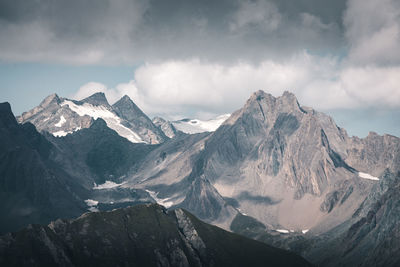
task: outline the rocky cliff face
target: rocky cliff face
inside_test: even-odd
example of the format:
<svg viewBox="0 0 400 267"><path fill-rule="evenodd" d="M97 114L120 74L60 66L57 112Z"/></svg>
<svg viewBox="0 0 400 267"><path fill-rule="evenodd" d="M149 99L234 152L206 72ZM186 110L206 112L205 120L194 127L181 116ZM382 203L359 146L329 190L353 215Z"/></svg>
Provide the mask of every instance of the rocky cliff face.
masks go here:
<svg viewBox="0 0 400 267"><path fill-rule="evenodd" d="M4 266L86 266L90 265L103 266L233 266L263 266L267 263L276 266L311 266L304 259L291 253L270 247L262 243L245 238L201 222L192 215L181 209L168 212L163 207L156 205L147 205L115 210L111 212L85 214L73 221L58 220L47 226L32 225L18 233L8 234L0 238L0 263Z"/></svg>

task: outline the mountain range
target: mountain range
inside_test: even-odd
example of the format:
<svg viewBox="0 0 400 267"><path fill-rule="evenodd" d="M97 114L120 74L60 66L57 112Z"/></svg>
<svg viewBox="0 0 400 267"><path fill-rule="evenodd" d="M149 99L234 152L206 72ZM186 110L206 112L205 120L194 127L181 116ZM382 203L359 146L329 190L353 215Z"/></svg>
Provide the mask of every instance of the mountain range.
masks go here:
<svg viewBox="0 0 400 267"><path fill-rule="evenodd" d="M400 234L398 219L400 215L400 139L394 136L371 133L365 138L351 137L327 115L300 104L292 93L286 92L277 98L261 90L251 95L243 107L232 113L207 122L191 119L171 122L159 117L150 120L127 95L113 105L109 105L103 93L98 93L80 101L71 100L53 95L49 96L37 107L15 119L8 104L1 104L0 136L1 140L1 204L4 215L0 229L2 233L18 230L30 223L47 224L58 218L74 218L89 210L96 213L143 203L156 202L172 211L187 210L203 221L274 246L295 252L314 264L324 266L395 266L400 264L400 245L397 241ZM35 228L28 235L35 237L40 231Z"/></svg>

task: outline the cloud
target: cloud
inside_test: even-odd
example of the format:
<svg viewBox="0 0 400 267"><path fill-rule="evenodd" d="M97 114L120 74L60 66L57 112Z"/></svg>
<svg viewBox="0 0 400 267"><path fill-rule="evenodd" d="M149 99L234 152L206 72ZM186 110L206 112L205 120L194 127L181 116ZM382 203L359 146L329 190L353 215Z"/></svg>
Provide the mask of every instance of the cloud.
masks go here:
<svg viewBox="0 0 400 267"><path fill-rule="evenodd" d="M259 1L251 1L248 0L244 1L240 1L238 9L233 16L230 26L231 31L237 31L244 28L249 27L255 27L262 32L268 33L272 31L276 30L281 22L281 15L278 10L276 6L271 2L258 0Z"/></svg>
<svg viewBox="0 0 400 267"><path fill-rule="evenodd" d="M368 66L366 67L353 67L345 69L341 74L341 85L352 98L357 99L359 106L370 106L390 108L400 108L400 67L377 67Z"/></svg>
<svg viewBox="0 0 400 267"><path fill-rule="evenodd" d="M136 70L132 81L105 90L107 97L114 101L126 94L130 96L145 112L151 115L164 115L172 117L219 114L232 112L242 106L251 93L260 89L279 97L286 89L296 94L301 104L313 107L319 110L326 110L342 108L352 109L382 106L389 107L400 107L400 92L398 88L400 81L400 67L365 67L343 66L341 61L334 57L325 57L313 56L305 52L295 56L284 62L277 62L270 60L264 61L257 65L242 62L232 65L225 65L206 62L197 59L184 61L169 61L151 64L145 64ZM93 92L92 88L102 87L91 83L82 87L77 94L87 96Z"/></svg>
<svg viewBox="0 0 400 267"><path fill-rule="evenodd" d="M327 16L324 7L318 4L319 0L303 0L302 4L288 5L287 1L237 0L206 1L189 0L185 1L175 0L168 1L140 0L91 0L83 1L41 0L30 2L19 0L5 0L0 2L0 36L8 36L0 41L0 60L11 62L45 62L80 65L91 64L136 64L140 62L149 62L179 60L187 60L193 58L222 63L242 61L258 63L267 59L286 58L305 49L334 53L337 48L342 45L342 33L338 24L341 6L329 5L334 16ZM321 30L321 25L331 25Z"/></svg>
<svg viewBox="0 0 400 267"><path fill-rule="evenodd" d="M0 60L11 62L52 62L80 65L93 64L103 62L123 62L128 61L128 57L124 56L120 51L126 51L133 48L132 38L136 33L142 22L143 16L147 9L147 1L111 0L65 1L39 0L32 2L17 0L0 2L0 36L8 36L0 41Z"/></svg>
<svg viewBox="0 0 400 267"><path fill-rule="evenodd" d="M349 0L347 9L344 18L344 23L346 27L346 37L350 47L349 55L349 59L353 64L366 65L375 65L400 64L400 2L395 0L384 0L380 1L372 0Z"/></svg>

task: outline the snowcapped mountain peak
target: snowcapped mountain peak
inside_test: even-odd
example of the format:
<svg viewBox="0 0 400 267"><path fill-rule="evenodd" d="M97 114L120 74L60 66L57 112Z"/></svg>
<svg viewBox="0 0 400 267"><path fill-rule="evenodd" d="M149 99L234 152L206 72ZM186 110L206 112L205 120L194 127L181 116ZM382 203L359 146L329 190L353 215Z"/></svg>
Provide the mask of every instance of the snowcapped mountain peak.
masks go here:
<svg viewBox="0 0 400 267"><path fill-rule="evenodd" d="M80 105L72 101L68 100L64 100L61 104L61 106L68 106L72 111L76 113L81 117L88 116L94 119L102 118L106 122L108 127L116 131L120 136L124 137L130 141L134 143L138 143L145 142L138 134L131 129L122 124L122 121L120 117L106 106L93 104L86 102L84 104ZM101 99L101 95L98 95L89 102L96 103L96 101ZM100 98L98 99L97 96L99 96ZM98 103L102 102L97 102Z"/></svg>
<svg viewBox="0 0 400 267"><path fill-rule="evenodd" d="M40 105L27 112L23 113L18 119L19 123L29 122L33 123L39 131L46 131L58 137L67 135L84 128L90 127L96 119L101 118L106 122L107 126L115 131L121 136L134 143L144 143L157 144L162 142L167 139L163 132L154 125L151 121L129 97L125 96L112 106L108 102L104 93L99 92L79 101L59 97L55 94L50 95L43 100Z"/></svg>

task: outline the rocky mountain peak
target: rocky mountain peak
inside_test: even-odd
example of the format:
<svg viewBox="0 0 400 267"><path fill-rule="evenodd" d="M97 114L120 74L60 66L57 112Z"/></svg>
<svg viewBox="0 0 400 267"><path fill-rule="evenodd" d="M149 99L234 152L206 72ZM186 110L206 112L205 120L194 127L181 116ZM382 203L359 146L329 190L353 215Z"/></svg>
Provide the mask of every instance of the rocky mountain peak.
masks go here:
<svg viewBox="0 0 400 267"><path fill-rule="evenodd" d="M0 113L1 111L3 115L3 113L7 113L11 112L11 107L9 103L7 102L2 102L4 103L0 103Z"/></svg>
<svg viewBox="0 0 400 267"><path fill-rule="evenodd" d="M379 137L378 133L371 131L369 132L367 137L370 138L372 138Z"/></svg>
<svg viewBox="0 0 400 267"><path fill-rule="evenodd" d="M157 116L153 118L152 121L154 124L160 124L168 122L163 118L158 116Z"/></svg>
<svg viewBox="0 0 400 267"><path fill-rule="evenodd" d="M269 102L274 101L277 99L272 95L263 91L264 90L259 90L255 92L254 92L250 97L247 102L248 103L254 103L256 101L265 101Z"/></svg>
<svg viewBox="0 0 400 267"><path fill-rule="evenodd" d="M98 92L82 100L81 101L85 103L87 103L97 106L103 105L101 106L109 106L109 104L106 98L104 93L102 92Z"/></svg>
<svg viewBox="0 0 400 267"><path fill-rule="evenodd" d="M90 128L95 129L103 129L107 127L107 125L105 121L101 118L97 118L99 119L94 120L91 126L90 127Z"/></svg>
<svg viewBox="0 0 400 267"><path fill-rule="evenodd" d="M25 112L22 113L22 115L17 117L17 120L19 123L23 123L34 117L41 112L45 110L48 110L52 112L58 109L62 101L57 94L56 95L55 93L48 96L41 102L39 106L35 107L29 111Z"/></svg>
<svg viewBox="0 0 400 267"><path fill-rule="evenodd" d="M5 126L7 127L11 125L16 125L17 123L13 114L11 108L10 104L7 102L3 102L5 103L0 103L0 123Z"/></svg>
<svg viewBox="0 0 400 267"><path fill-rule="evenodd" d="M289 91L285 91L282 96L276 97L272 95L261 90L259 90L253 93L245 105L245 109L253 110L254 108L259 109L263 112L264 116L268 113L276 113L274 114L285 112L285 113L296 112L300 112L298 111L305 112L301 108L295 95Z"/></svg>
<svg viewBox="0 0 400 267"><path fill-rule="evenodd" d="M133 102L129 96L125 95L123 97L114 104L113 103L113 108L115 109L124 116L125 116L129 119L134 119L135 117L142 116L146 116L138 106Z"/></svg>
<svg viewBox="0 0 400 267"><path fill-rule="evenodd" d="M286 90L280 98L282 102L283 103L289 106L291 106L297 108L299 107L299 104L297 99L295 95L292 93Z"/></svg>
<svg viewBox="0 0 400 267"><path fill-rule="evenodd" d="M249 119L254 122L251 122L258 127L264 128L273 125L280 115L283 116L290 114L300 120L303 114L307 113L300 106L295 95L287 91L285 91L283 95L275 98L274 96L261 90L260 90L253 93L247 101L244 107L232 114L230 118L224 124L233 125L238 120L244 120L250 123Z"/></svg>
<svg viewBox="0 0 400 267"><path fill-rule="evenodd" d="M134 103L131 98L127 95L124 95L118 102L129 104L131 105L134 104Z"/></svg>
<svg viewBox="0 0 400 267"><path fill-rule="evenodd" d="M157 127L153 123L141 109L131 100L129 96L125 95L112 106L113 110L115 111L118 116L124 119L128 122L130 126L135 128L136 132L147 142L153 144L157 144L163 142L166 138L165 134Z"/></svg>
<svg viewBox="0 0 400 267"><path fill-rule="evenodd" d="M61 102L59 96L55 93L52 94L48 96L41 102L40 106L44 108L45 108L53 104L59 104Z"/></svg>

